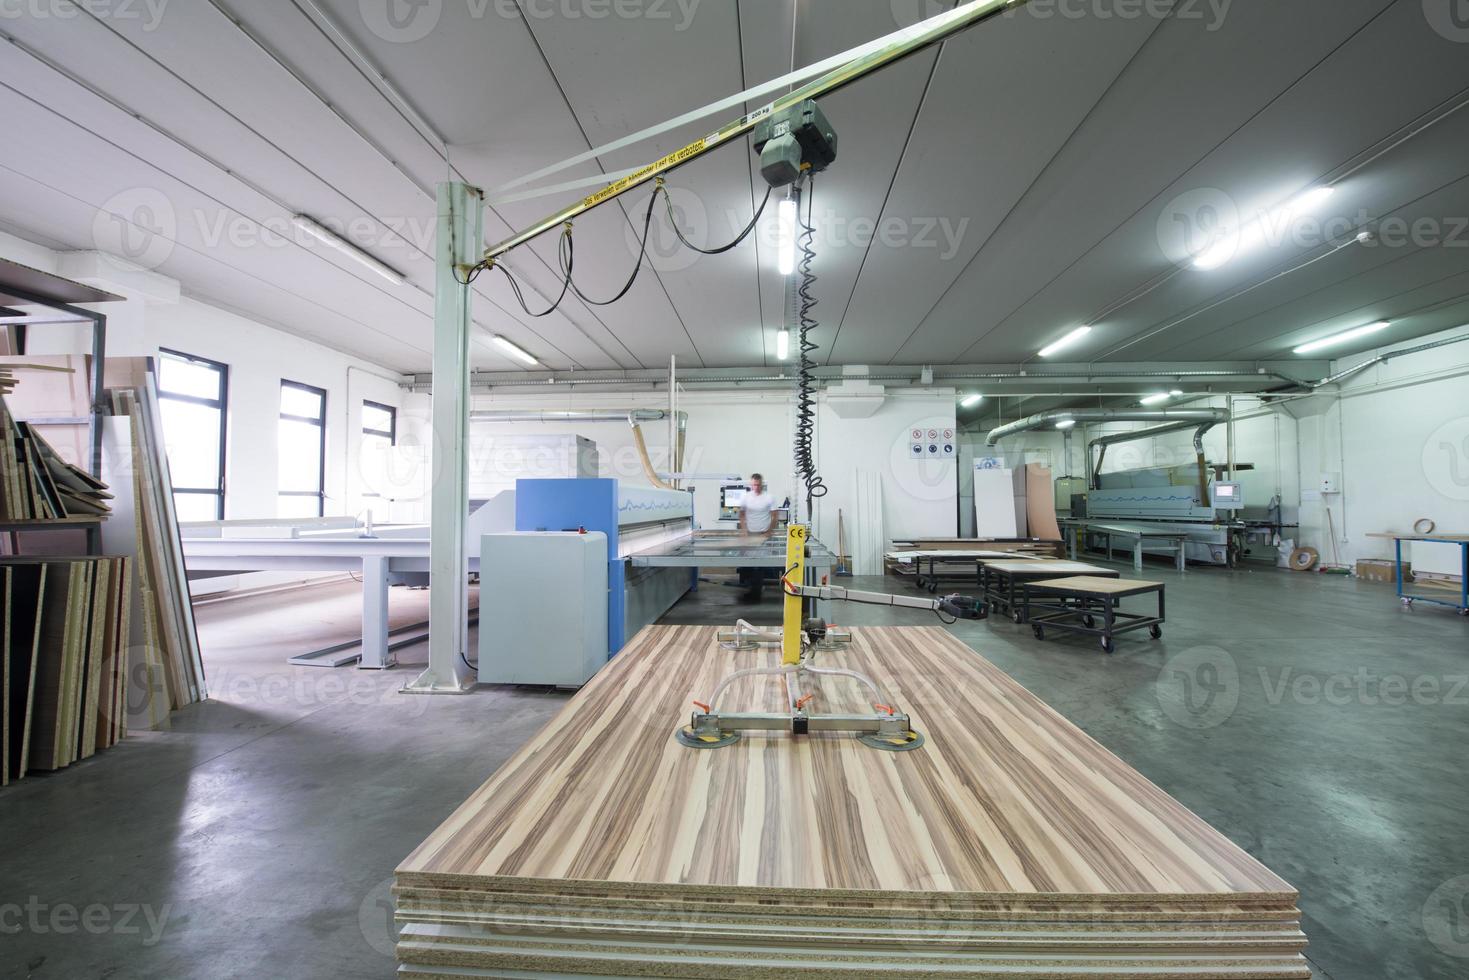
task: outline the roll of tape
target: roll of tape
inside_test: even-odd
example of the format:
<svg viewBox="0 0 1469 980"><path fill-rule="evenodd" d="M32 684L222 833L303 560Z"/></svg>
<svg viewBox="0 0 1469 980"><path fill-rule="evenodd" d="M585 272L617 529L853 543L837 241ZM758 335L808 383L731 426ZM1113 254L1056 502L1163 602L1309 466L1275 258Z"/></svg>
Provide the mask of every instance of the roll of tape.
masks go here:
<svg viewBox="0 0 1469 980"><path fill-rule="evenodd" d="M1307 571L1314 567L1319 559L1319 554L1316 549L1306 546L1294 548L1289 557L1290 566L1293 570L1302 571Z"/></svg>
<svg viewBox="0 0 1469 980"><path fill-rule="evenodd" d="M1428 518L1421 518L1414 522L1413 527L1415 534L1426 535L1431 534L1436 528L1436 523L1432 520Z"/></svg>

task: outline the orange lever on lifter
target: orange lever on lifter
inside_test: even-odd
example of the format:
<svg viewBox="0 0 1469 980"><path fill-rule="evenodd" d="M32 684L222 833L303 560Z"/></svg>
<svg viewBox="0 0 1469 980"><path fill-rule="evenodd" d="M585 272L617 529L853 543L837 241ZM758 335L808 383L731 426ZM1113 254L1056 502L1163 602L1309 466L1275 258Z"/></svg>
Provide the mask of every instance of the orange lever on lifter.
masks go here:
<svg viewBox="0 0 1469 980"><path fill-rule="evenodd" d="M883 704L877 703L873 703L873 707L890 715L895 714L895 710L893 707Z"/></svg>
<svg viewBox="0 0 1469 980"><path fill-rule="evenodd" d="M711 707L707 704L693 700L692 705L700 708L706 714L711 713Z"/></svg>
<svg viewBox="0 0 1469 980"><path fill-rule="evenodd" d="M814 699L815 695L813 694L809 694L800 698L795 702L795 706L798 710L804 708L807 703Z"/></svg>

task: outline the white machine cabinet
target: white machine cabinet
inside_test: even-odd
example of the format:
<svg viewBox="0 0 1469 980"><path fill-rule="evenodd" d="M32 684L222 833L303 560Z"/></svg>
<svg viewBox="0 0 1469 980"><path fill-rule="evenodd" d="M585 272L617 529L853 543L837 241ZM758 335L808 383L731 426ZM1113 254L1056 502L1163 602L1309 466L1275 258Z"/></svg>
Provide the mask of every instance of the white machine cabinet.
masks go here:
<svg viewBox="0 0 1469 980"><path fill-rule="evenodd" d="M478 644L478 678L481 683L580 687L608 662L608 560L606 536L601 532L536 532L483 535L481 543Z"/></svg>

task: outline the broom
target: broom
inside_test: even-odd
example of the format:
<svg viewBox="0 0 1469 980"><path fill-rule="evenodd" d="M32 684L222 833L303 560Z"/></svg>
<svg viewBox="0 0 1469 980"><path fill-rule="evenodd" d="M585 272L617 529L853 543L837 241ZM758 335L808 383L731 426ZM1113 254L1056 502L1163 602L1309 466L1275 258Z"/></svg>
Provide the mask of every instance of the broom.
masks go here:
<svg viewBox="0 0 1469 980"><path fill-rule="evenodd" d="M836 562L833 571L834 577L852 577L852 567L845 550L845 541L844 518L842 512L839 508L837 537L838 551Z"/></svg>

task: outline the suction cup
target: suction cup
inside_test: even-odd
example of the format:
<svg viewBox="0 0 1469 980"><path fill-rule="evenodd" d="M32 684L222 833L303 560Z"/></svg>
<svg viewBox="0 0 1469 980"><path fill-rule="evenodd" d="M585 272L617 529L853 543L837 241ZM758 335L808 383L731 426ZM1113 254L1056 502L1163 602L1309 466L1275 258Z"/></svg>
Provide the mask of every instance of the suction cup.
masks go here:
<svg viewBox="0 0 1469 980"><path fill-rule="evenodd" d="M923 735L911 730L899 735L887 735L875 733L866 734L859 736L858 741L867 746L878 750L894 752L902 752L916 749L923 745L925 740Z"/></svg>
<svg viewBox="0 0 1469 980"><path fill-rule="evenodd" d="M699 749L713 749L728 746L740 740L741 736L740 732L727 732L716 734L699 734L690 726L685 726L676 731L675 738L681 744L687 747Z"/></svg>

